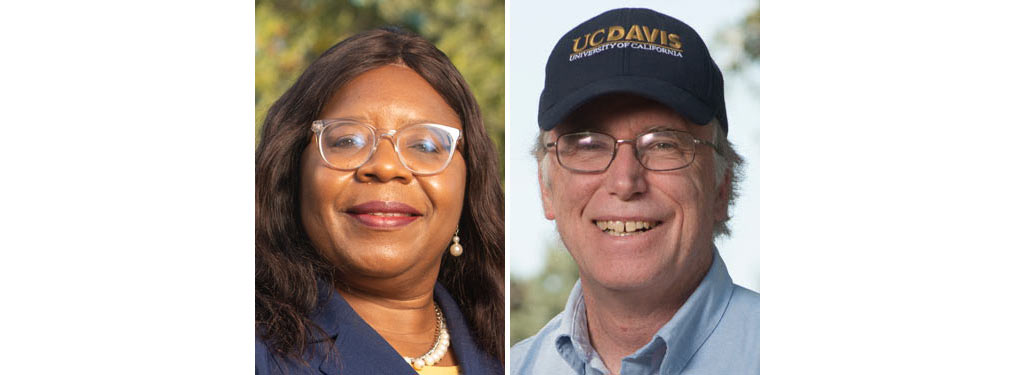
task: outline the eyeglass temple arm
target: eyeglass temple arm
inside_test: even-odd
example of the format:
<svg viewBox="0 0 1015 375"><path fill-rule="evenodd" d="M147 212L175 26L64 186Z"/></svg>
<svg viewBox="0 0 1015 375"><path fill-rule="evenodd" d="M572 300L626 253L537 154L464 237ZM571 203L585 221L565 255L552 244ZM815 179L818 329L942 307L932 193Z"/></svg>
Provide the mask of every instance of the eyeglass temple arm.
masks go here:
<svg viewBox="0 0 1015 375"><path fill-rule="evenodd" d="M696 139L694 139L696 143L704 144L710 147L717 153L720 155L723 155L723 153L719 148L718 146L711 142L695 138Z"/></svg>

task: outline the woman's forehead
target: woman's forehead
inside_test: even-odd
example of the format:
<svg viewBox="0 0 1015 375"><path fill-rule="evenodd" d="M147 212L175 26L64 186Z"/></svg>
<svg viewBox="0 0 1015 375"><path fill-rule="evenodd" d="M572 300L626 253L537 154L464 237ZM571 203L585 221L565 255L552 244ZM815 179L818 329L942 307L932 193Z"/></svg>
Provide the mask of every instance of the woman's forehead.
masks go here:
<svg viewBox="0 0 1015 375"><path fill-rule="evenodd" d="M379 128L394 128L421 123L436 123L461 129L460 119L457 114L434 88L415 71L403 65L386 65L368 71L356 77L336 91L329 100L321 114L319 119L345 118L372 124Z"/></svg>

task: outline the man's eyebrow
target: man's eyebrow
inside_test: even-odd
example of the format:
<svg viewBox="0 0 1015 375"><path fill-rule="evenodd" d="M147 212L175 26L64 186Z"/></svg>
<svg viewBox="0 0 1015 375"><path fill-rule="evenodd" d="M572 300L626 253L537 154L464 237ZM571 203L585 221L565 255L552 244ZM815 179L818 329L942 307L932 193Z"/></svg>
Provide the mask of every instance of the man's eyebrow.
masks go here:
<svg viewBox="0 0 1015 375"><path fill-rule="evenodd" d="M596 126L593 124L587 122L583 122L563 121L555 128L559 134L563 134L580 132L591 131L602 131L600 127Z"/></svg>
<svg viewBox="0 0 1015 375"><path fill-rule="evenodd" d="M656 125L644 131L644 133L654 132L665 131L678 131L680 130L675 127L670 125Z"/></svg>

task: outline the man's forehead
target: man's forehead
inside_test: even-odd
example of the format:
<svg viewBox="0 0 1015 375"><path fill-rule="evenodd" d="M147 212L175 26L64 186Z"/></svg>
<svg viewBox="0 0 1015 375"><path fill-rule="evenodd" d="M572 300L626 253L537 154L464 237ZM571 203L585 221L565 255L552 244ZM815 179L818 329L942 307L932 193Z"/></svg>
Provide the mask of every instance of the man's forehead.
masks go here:
<svg viewBox="0 0 1015 375"><path fill-rule="evenodd" d="M639 132L660 129L693 131L700 127L692 124L682 115L668 107L653 100L632 94L620 93L600 96L583 104L573 111L557 126L552 131L557 134L563 134L586 130L605 132L629 130Z"/></svg>

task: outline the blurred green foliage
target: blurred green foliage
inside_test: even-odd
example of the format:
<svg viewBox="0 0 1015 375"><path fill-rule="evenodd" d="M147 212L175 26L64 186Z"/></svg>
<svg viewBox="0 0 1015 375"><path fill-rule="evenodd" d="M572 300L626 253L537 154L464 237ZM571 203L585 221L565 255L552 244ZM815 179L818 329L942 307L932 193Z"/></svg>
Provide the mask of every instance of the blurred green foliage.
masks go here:
<svg viewBox="0 0 1015 375"><path fill-rule="evenodd" d="M723 70L725 74L736 74L749 66L760 62L760 8L756 8L744 15L742 19L734 25L722 31L720 35L720 42L738 52L726 65Z"/></svg>
<svg viewBox="0 0 1015 375"><path fill-rule="evenodd" d="M260 127L268 109L289 87L309 64L332 45L358 32L386 25L396 25L414 32L432 42L449 57L466 79L482 110L485 125L500 154L500 172L502 184L504 173L504 39L504 4L502 0L354 0L344 1L322 0L260 0L255 2L255 129L255 136L260 140Z"/></svg>
<svg viewBox="0 0 1015 375"><path fill-rule="evenodd" d="M512 346L519 341L535 334L540 329L553 317L563 310L568 296L574 284L578 278L578 269L569 253L559 244L550 246L546 253L547 258L543 271L534 277L525 279L511 278L510 316L511 324L510 341Z"/></svg>

